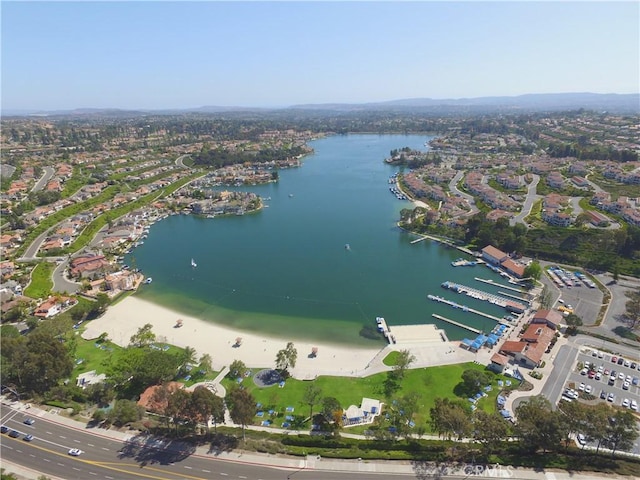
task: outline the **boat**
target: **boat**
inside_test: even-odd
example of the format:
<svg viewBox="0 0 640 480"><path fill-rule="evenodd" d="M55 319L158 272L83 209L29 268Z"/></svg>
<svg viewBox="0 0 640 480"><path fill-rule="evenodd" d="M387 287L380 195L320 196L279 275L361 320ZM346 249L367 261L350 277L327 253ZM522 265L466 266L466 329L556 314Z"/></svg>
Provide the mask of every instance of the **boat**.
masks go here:
<svg viewBox="0 0 640 480"><path fill-rule="evenodd" d="M350 244L346 243L348 244L345 244L345 248L346 250L350 250L351 246L350 248Z"/></svg>
<svg viewBox="0 0 640 480"><path fill-rule="evenodd" d="M145 281L144 283L147 284L151 284L152 282L152 277L148 277Z"/></svg>
<svg viewBox="0 0 640 480"><path fill-rule="evenodd" d="M191 260L191 265L193 268L197 267L197 265L193 258Z"/></svg>

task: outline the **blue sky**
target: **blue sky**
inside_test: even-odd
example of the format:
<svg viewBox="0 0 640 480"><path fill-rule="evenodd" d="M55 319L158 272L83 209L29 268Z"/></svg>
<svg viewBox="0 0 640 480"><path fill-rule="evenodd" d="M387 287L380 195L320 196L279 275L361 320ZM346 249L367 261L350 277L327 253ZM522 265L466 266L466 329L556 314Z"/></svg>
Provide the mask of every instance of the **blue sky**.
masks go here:
<svg viewBox="0 0 640 480"><path fill-rule="evenodd" d="M50 109L101 107L154 109L196 107L206 105L275 107L307 103L358 103L410 98L452 98L568 92L637 93L640 89L640 5L637 1L618 2L172 2L2 2L2 109Z"/></svg>

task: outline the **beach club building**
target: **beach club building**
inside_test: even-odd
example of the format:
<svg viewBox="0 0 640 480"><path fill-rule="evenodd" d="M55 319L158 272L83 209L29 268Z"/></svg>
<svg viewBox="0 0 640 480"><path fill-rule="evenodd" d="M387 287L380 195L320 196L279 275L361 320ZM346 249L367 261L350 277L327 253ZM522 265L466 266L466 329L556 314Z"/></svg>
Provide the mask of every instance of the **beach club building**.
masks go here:
<svg viewBox="0 0 640 480"><path fill-rule="evenodd" d="M490 244L482 249L482 258L487 262L494 265L501 265L505 260L509 259L509 255L503 252Z"/></svg>

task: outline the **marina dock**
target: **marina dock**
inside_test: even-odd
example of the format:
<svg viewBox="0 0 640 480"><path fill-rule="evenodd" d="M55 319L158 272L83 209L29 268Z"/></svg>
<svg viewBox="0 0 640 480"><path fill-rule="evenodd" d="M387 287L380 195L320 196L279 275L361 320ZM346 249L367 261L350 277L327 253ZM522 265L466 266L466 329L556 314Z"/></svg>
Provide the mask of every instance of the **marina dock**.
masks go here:
<svg viewBox="0 0 640 480"><path fill-rule="evenodd" d="M468 296L494 304L513 312L522 313L526 310L526 306L524 304L486 292L453 282L446 281L441 284L442 287L458 293L463 293Z"/></svg>
<svg viewBox="0 0 640 480"><path fill-rule="evenodd" d="M451 306L454 308L458 308L465 312L473 313L495 321L508 326L512 325L501 318L479 311L446 299L442 297L431 295L430 294L426 296L431 300L446 304Z"/></svg>
<svg viewBox="0 0 640 480"><path fill-rule="evenodd" d="M513 291L518 293L522 293L522 289L520 289L508 286L494 281L490 279L485 279L477 277L474 277L475 280L478 281L496 286L502 288Z"/></svg>
<svg viewBox="0 0 640 480"><path fill-rule="evenodd" d="M391 344L395 343L395 339L387 325L385 319L382 317L376 317L377 327L378 331L384 334L385 337L389 342Z"/></svg>
<svg viewBox="0 0 640 480"><path fill-rule="evenodd" d="M437 319L451 324L478 334L483 333L479 330L469 326L436 314L432 314L433 317Z"/></svg>

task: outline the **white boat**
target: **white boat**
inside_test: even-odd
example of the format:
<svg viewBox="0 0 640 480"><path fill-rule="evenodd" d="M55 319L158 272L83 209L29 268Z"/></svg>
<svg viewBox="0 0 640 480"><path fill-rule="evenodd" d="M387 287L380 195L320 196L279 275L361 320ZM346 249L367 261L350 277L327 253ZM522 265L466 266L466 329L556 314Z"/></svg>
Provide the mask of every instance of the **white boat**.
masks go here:
<svg viewBox="0 0 640 480"><path fill-rule="evenodd" d="M346 250L350 250L351 249L350 244L346 243L348 244L345 244L345 248Z"/></svg>
<svg viewBox="0 0 640 480"><path fill-rule="evenodd" d="M197 268L197 265L193 258L191 260L191 266L195 268L196 266Z"/></svg>
<svg viewBox="0 0 640 480"><path fill-rule="evenodd" d="M152 279L153 278L149 277L145 280L145 284L149 284L152 283Z"/></svg>

